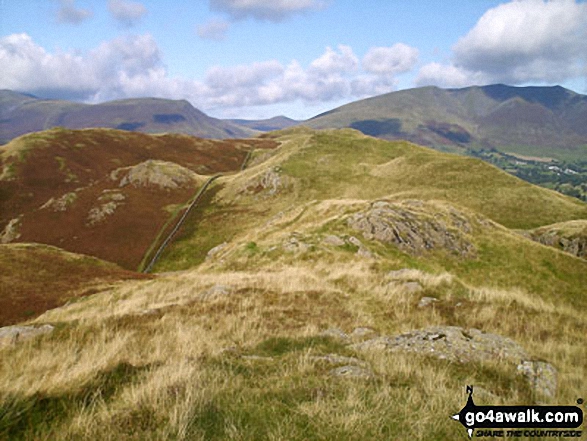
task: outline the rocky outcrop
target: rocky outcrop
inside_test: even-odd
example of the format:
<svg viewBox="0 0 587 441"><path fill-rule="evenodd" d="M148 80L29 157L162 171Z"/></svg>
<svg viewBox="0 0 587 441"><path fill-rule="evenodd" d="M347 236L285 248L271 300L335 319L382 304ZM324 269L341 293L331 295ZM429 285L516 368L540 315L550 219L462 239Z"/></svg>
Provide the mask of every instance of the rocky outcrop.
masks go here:
<svg viewBox="0 0 587 441"><path fill-rule="evenodd" d="M22 216L12 219L6 226L2 232L0 232L0 244L6 244L14 241L18 239L21 235L19 231L19 228L21 224Z"/></svg>
<svg viewBox="0 0 587 441"><path fill-rule="evenodd" d="M292 179L282 174L282 170L279 166L275 166L261 174L248 181L244 190L245 193L254 194L261 194L268 197L277 195L289 187Z"/></svg>
<svg viewBox="0 0 587 441"><path fill-rule="evenodd" d="M506 360L518 363L529 358L523 348L511 339L494 334L486 333L476 329L465 329L454 326L446 326L442 327L433 327L413 331L393 337L378 337L358 344L353 347L359 350L375 348L391 351L400 351L431 355L438 358L459 362L484 361L496 359Z"/></svg>
<svg viewBox="0 0 587 441"><path fill-rule="evenodd" d="M467 257L474 257L476 250L469 237L473 228L472 221L464 214L452 207L438 206L432 203L420 201L406 201L398 203L379 201L371 204L369 208L354 214L347 219L348 226L361 233L366 240L374 240L387 244L393 244L411 254L420 254L426 251L436 249L443 249L460 256Z"/></svg>
<svg viewBox="0 0 587 441"><path fill-rule="evenodd" d="M46 324L47 325L35 326L9 326L0 328L0 347L18 343L41 335L50 333L54 330L54 326Z"/></svg>
<svg viewBox="0 0 587 441"><path fill-rule="evenodd" d="M380 336L350 345L354 349L360 351L370 351L405 352L429 356L458 363L485 362L493 360L501 361L517 367L517 372L525 377L537 397L552 397L556 396L557 380L557 369L548 362L533 360L521 346L512 339L495 334L483 332L477 329L466 329L454 326L436 326L423 329L415 330L396 336Z"/></svg>
<svg viewBox="0 0 587 441"><path fill-rule="evenodd" d="M123 205L126 196L120 192L116 191L107 191L98 198L98 201L103 203L99 206L91 209L88 215L86 225L92 226L103 221L107 217L112 215L119 206Z"/></svg>
<svg viewBox="0 0 587 441"><path fill-rule="evenodd" d="M156 160L148 160L134 166L118 169L112 172L110 176L112 180L119 181L119 186L122 187L129 185L136 187L145 187L154 186L163 189L170 190L193 185L196 180L196 174L187 168L171 162Z"/></svg>
<svg viewBox="0 0 587 441"><path fill-rule="evenodd" d="M42 209L49 209L55 212L63 212L67 210L69 206L70 206L76 201L78 196L76 192L69 192L58 198L50 198L45 204L40 207Z"/></svg>
<svg viewBox="0 0 587 441"><path fill-rule="evenodd" d="M531 239L544 245L554 247L581 258L587 259L587 220L576 220L538 228L527 232L522 233Z"/></svg>

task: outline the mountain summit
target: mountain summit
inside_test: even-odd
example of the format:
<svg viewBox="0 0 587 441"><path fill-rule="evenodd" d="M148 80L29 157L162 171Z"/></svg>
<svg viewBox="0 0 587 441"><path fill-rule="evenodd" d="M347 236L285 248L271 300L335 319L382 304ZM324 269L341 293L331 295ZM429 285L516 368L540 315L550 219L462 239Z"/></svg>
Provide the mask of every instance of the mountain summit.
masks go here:
<svg viewBox="0 0 587 441"><path fill-rule="evenodd" d="M355 128L366 134L386 139L404 139L431 147L455 151L466 149L476 150L484 148L493 148L506 152L517 152L521 147L552 148L552 156L557 157L557 152L584 148L587 143L587 96L581 95L559 86L549 87L515 87L498 84L486 86L455 89L441 89L433 86L399 91L351 103L314 117L304 123L313 128Z"/></svg>
<svg viewBox="0 0 587 441"><path fill-rule="evenodd" d="M60 126L71 129L94 128L109 128L148 133L178 133L207 138L238 138L252 136L257 131L228 122L210 117L184 100L179 101L153 98L119 100L93 105L57 100L46 100L4 89L0 94L0 143L5 143L21 135Z"/></svg>

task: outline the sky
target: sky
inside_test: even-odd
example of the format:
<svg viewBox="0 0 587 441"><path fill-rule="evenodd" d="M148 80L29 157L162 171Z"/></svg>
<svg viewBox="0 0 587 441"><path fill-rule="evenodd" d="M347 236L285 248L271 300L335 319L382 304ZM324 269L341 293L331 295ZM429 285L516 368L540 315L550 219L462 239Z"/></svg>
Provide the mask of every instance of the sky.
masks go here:
<svg viewBox="0 0 587 441"><path fill-rule="evenodd" d="M349 0L0 0L0 88L30 93L40 97L95 103L121 98L150 97L184 99L213 117L257 119L281 115L303 120L351 101L399 90L430 85L452 88L499 83L514 85L560 85L587 95L587 4L585 0L442 0L371 0L367 2Z"/></svg>

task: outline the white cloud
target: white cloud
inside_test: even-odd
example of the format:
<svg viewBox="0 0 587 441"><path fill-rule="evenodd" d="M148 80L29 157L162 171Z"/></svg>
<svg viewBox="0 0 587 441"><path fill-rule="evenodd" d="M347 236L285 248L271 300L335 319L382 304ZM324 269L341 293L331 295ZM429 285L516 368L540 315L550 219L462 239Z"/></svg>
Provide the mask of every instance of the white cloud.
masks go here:
<svg viewBox="0 0 587 441"><path fill-rule="evenodd" d="M15 34L0 38L0 63L3 67L3 74L0 78L0 87L22 91L27 91L48 97L56 97L89 101L113 98L126 95L121 79L134 79L138 81L143 78L152 76L158 71L160 77L162 68L159 50L153 38L149 35L119 38L102 44L85 54L75 53L48 53L45 49L38 45L26 34Z"/></svg>
<svg viewBox="0 0 587 441"><path fill-rule="evenodd" d="M349 46L340 45L335 49L329 48L305 67L295 59L286 64L272 60L228 67L212 66L202 80L170 77L162 61L162 55L153 37L149 35L127 36L104 42L88 52L49 52L37 44L26 34L16 34L0 38L0 64L4 69L0 81L0 89L4 88L33 93L43 97L98 102L118 98L148 96L176 99L187 99L203 110L227 111L248 106L262 106L299 101L311 105L353 99L392 91L397 85L393 74L378 75L362 70L357 57Z"/></svg>
<svg viewBox="0 0 587 441"><path fill-rule="evenodd" d="M227 13L231 18L236 19L252 18L277 22L285 19L297 14L321 8L325 6L325 2L321 0L210 0L210 6L213 10Z"/></svg>
<svg viewBox="0 0 587 441"><path fill-rule="evenodd" d="M376 74L385 74L394 75L404 73L413 69L417 62L419 53L418 49L402 43L398 43L390 47L377 47L371 48L363 58L362 66L368 72Z"/></svg>
<svg viewBox="0 0 587 441"><path fill-rule="evenodd" d="M469 71L451 64L445 65L433 62L423 66L420 70L416 79L415 83L420 86L430 85L434 85L445 88L458 88L470 86L475 84L479 85L491 82L481 74Z"/></svg>
<svg viewBox="0 0 587 441"><path fill-rule="evenodd" d="M60 7L57 13L57 20L59 23L78 24L93 16L92 11L86 9L80 8L75 8L75 0L60 0Z"/></svg>
<svg viewBox="0 0 587 441"><path fill-rule="evenodd" d="M226 21L222 20L212 19L206 23L197 27L197 33L200 38L219 41L224 39L229 28L230 24Z"/></svg>
<svg viewBox="0 0 587 441"><path fill-rule="evenodd" d="M108 0L108 8L113 17L121 24L124 26L129 27L133 26L139 22L147 12L147 10L143 4L128 0Z"/></svg>
<svg viewBox="0 0 587 441"><path fill-rule="evenodd" d="M338 45L338 53L330 47L327 47L325 53L311 63L310 68L315 71L316 74L323 74L330 75L338 73L349 73L357 70L359 63L358 59L353 52L351 47L344 45Z"/></svg>
<svg viewBox="0 0 587 441"><path fill-rule="evenodd" d="M502 4L487 11L470 31L453 46L453 58L451 64L443 66L433 63L423 67L417 79L417 84L471 84L475 82L521 84L530 82L547 83L559 83L569 79L580 77L587 59L587 4L570 0L518 0Z"/></svg>

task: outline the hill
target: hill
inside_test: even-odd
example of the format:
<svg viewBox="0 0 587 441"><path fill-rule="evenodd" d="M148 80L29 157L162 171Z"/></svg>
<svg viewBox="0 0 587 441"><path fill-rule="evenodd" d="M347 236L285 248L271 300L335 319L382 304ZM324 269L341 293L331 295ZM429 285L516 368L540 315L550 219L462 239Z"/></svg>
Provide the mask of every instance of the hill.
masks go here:
<svg viewBox="0 0 587 441"><path fill-rule="evenodd" d="M478 159L447 154L406 142L378 140L351 129L317 131L294 127L256 139L245 169L216 179L156 265L153 279L122 282L22 324L28 331L50 325L56 328L29 340L0 345L0 436L9 439L242 439L322 440L457 439L467 436L462 426L450 418L466 403L465 385L473 385L476 405L573 404L582 395L587 374L586 260L527 238L546 225L569 238L585 226L587 203L526 183ZM131 172L117 171L116 182Z"/></svg>
<svg viewBox="0 0 587 441"><path fill-rule="evenodd" d="M150 98L121 100L92 105L55 100L45 100L3 89L0 93L0 144L27 133L35 132L57 127L76 129L101 127L148 133L178 133L207 138L239 138L251 136L255 131L229 122L211 117L196 109L189 102Z"/></svg>
<svg viewBox="0 0 587 441"><path fill-rule="evenodd" d="M587 154L587 133L584 123L587 119L587 96L578 94L559 86L549 87L516 87L500 85L457 89L441 89L434 86L399 91L351 103L312 118L303 123L313 128L355 128L367 134L387 139L404 139L434 148L458 151L488 149L495 149L504 152L543 156L559 159L585 158Z"/></svg>
<svg viewBox="0 0 587 441"><path fill-rule="evenodd" d="M291 127L299 124L302 122L283 116L278 116L269 119L257 120L235 119L228 120L229 122L245 127L259 131L264 132L279 130Z"/></svg>
<svg viewBox="0 0 587 441"><path fill-rule="evenodd" d="M37 242L56 246L72 252L92 255L133 270L137 268L160 230L181 211L198 189L211 175L239 170L250 149L273 146L274 142L259 140L206 140L183 135L151 135L108 129L93 129L77 130L53 129L47 131L25 135L0 148L0 201L2 208L0 215L0 239L3 243L16 242Z"/></svg>

